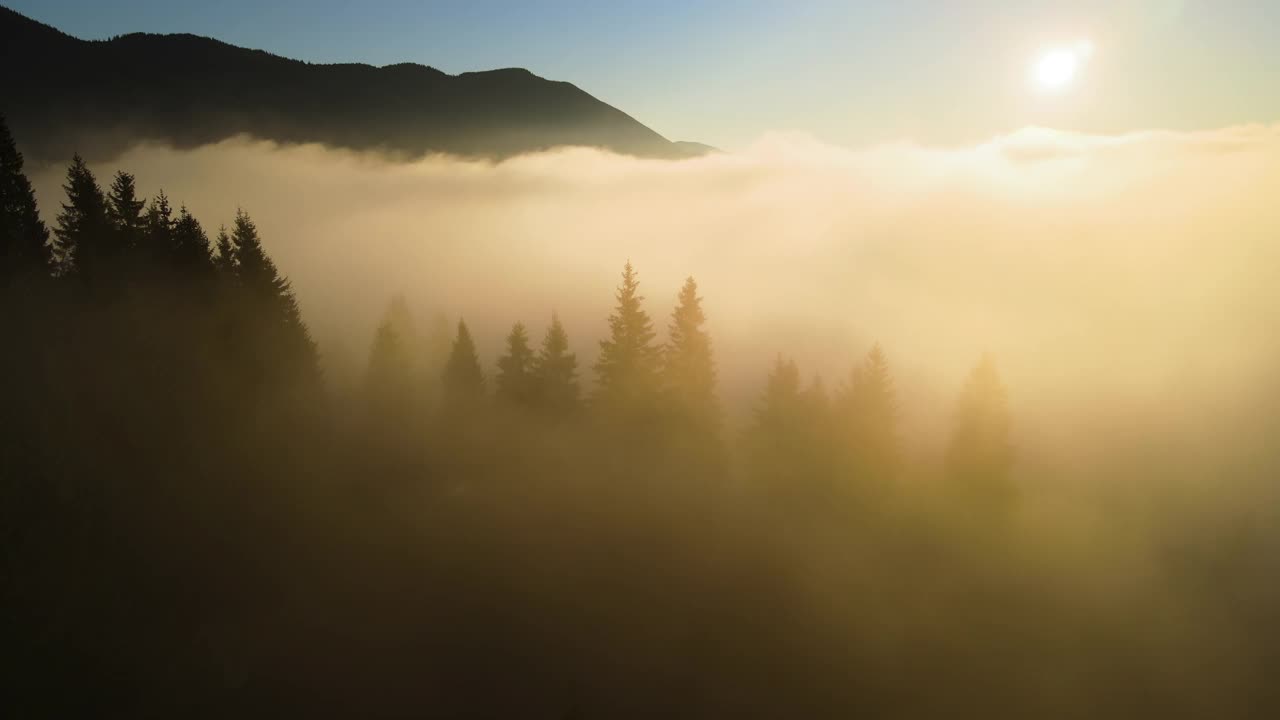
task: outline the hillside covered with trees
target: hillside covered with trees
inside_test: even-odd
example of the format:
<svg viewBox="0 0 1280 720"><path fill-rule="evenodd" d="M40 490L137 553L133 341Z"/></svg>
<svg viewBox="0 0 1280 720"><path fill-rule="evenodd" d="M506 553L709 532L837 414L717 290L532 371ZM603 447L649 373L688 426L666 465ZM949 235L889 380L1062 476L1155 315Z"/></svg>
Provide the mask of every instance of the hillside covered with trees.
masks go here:
<svg viewBox="0 0 1280 720"><path fill-rule="evenodd" d="M326 65L306 63L189 34L163 35L134 33L105 40L80 40L0 6L0 80L11 127L22 136L31 163L60 162L77 150L91 161L110 159L140 142L154 142L187 149L243 135L281 143L320 143L334 147L418 156L434 152L493 159L560 146L589 146L637 156L675 158L701 154L708 149L695 143L674 143L624 113L571 84L541 78L524 69L512 68L450 75L431 67L408 63L379 67L354 63Z"/></svg>

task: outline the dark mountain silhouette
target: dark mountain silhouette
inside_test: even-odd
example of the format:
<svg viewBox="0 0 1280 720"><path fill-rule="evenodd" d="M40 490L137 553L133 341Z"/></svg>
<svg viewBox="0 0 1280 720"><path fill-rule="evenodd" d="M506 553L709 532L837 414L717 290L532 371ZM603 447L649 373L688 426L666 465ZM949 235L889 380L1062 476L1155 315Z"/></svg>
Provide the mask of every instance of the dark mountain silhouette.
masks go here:
<svg viewBox="0 0 1280 720"><path fill-rule="evenodd" d="M378 149L415 156L436 152L495 158L559 146L591 146L644 157L684 157L703 153L703 145L671 142L619 110L568 83L548 80L518 68L449 75L434 68L407 63L380 67L358 64L311 64L192 35L129 34L103 41L83 41L0 6L0 104L30 163L65 162L76 151L90 160L107 160L139 140L160 141L185 149L243 134L284 143L317 142L350 149Z"/></svg>

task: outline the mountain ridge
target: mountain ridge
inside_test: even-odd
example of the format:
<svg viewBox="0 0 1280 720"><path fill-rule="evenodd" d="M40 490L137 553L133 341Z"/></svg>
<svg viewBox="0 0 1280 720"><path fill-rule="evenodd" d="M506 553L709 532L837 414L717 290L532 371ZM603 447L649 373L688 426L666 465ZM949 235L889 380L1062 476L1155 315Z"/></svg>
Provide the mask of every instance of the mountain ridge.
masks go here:
<svg viewBox="0 0 1280 720"><path fill-rule="evenodd" d="M414 157L437 153L493 160L561 146L587 146L640 157L679 158L703 154L705 145L671 142L621 110L603 102L570 83L543 78L521 67L448 74L431 66L407 62L378 66L361 63L312 63L189 33L129 33L102 40L84 40L0 6L0 86L7 88L0 105L31 163L63 163L77 151L90 160L108 160L140 142L157 142L187 149L242 135L286 144L313 143L354 150L381 150Z"/></svg>

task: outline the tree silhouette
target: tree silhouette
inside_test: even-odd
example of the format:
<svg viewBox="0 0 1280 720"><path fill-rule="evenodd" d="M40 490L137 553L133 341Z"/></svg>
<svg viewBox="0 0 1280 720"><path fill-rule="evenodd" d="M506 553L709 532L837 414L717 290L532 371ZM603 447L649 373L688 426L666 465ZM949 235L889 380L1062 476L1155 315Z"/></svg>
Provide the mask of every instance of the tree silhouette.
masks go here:
<svg viewBox="0 0 1280 720"><path fill-rule="evenodd" d="M0 283L18 274L42 275L47 273L52 259L48 231L40 217L33 189L23 170L24 162L22 154L18 151L4 119L0 115Z"/></svg>
<svg viewBox="0 0 1280 720"><path fill-rule="evenodd" d="M537 405L552 415L563 417L573 414L578 409L580 392L577 377L577 363L576 354L568 352L569 343L567 333L558 316L553 314L552 321L546 332L540 349L533 361L532 372L535 382L535 392Z"/></svg>
<svg viewBox="0 0 1280 720"><path fill-rule="evenodd" d="M197 220L189 212L185 206L180 209L178 219L174 222L171 240L170 258L174 266L180 270L188 273L205 271L213 268L208 237Z"/></svg>
<svg viewBox="0 0 1280 720"><path fill-rule="evenodd" d="M869 351L862 362L854 367L847 386L836 400L836 409L854 473L859 476L886 479L894 473L899 461L897 441L897 405L893 380L886 357L878 342Z"/></svg>
<svg viewBox="0 0 1280 720"><path fill-rule="evenodd" d="M801 391L801 381L799 368L794 360L778 354L767 379L762 401L755 411L755 428L758 433L765 436L781 437L802 425L807 413Z"/></svg>
<svg viewBox="0 0 1280 720"><path fill-rule="evenodd" d="M113 232L107 212L106 199L93 174L80 156L76 155L67 171L66 182L63 188L68 198L57 218L55 233L57 240L55 251L61 274L75 273L90 283L100 283L108 265L113 259L118 236Z"/></svg>
<svg viewBox="0 0 1280 720"><path fill-rule="evenodd" d="M214 246L215 252L212 257L213 265L220 275L227 278L234 278L236 271L236 248L225 226L220 226Z"/></svg>
<svg viewBox="0 0 1280 720"><path fill-rule="evenodd" d="M527 333L523 323L516 322L506 339L506 351L497 361L498 372L495 378L495 395L498 400L512 407L528 407L534 400L533 351L530 347Z"/></svg>
<svg viewBox="0 0 1280 720"><path fill-rule="evenodd" d="M485 390L485 380L473 339L465 321L459 319L456 335L442 375L445 404L454 407L476 406L483 397Z"/></svg>
<svg viewBox="0 0 1280 720"><path fill-rule="evenodd" d="M622 272L622 282L616 293L616 307L609 319L610 337L600 342L600 356L594 367L598 385L592 403L605 414L624 415L643 414L654 407L658 390L661 355L660 348L653 344L655 336L651 320L642 307L643 296L639 294L639 280L629 261Z"/></svg>
<svg viewBox="0 0 1280 720"><path fill-rule="evenodd" d="M720 412L716 391L716 372L709 335L703 327L706 320L695 279L689 276L679 294L677 307L673 311L668 333L669 339L665 348L662 379L665 399L676 420L701 435L713 434L719 426Z"/></svg>
<svg viewBox="0 0 1280 720"><path fill-rule="evenodd" d="M145 201L137 197L134 175L118 170L113 180L107 199L108 216L118 236L117 242L121 247L130 249L137 248L143 244L146 227L146 219L144 215Z"/></svg>
<svg viewBox="0 0 1280 720"><path fill-rule="evenodd" d="M984 355L977 366L972 370L958 399L952 434L946 458L948 469L957 490L979 502L1005 504L1012 500L1014 492L1010 479L1013 452L1009 437L1010 421L1007 404L1007 393L991 355Z"/></svg>
<svg viewBox="0 0 1280 720"><path fill-rule="evenodd" d="M272 350L266 359L270 364L278 364L279 371L290 381L313 386L319 382L319 368L316 347L301 316L296 299L288 280L280 275L274 263L263 248L257 227L246 212L237 210L230 241L235 249L235 275L238 287L247 301L247 308L258 330L257 342Z"/></svg>
<svg viewBox="0 0 1280 720"><path fill-rule="evenodd" d="M144 219L144 236L147 255L153 262L164 265L172 259L173 254L175 222L172 207L166 194L162 190L149 202Z"/></svg>
<svg viewBox="0 0 1280 720"><path fill-rule="evenodd" d="M370 352L365 381L365 391L371 415L375 418L392 422L403 422L415 399L413 376L413 361L407 344L393 321L387 318L378 326Z"/></svg>
<svg viewBox="0 0 1280 720"><path fill-rule="evenodd" d="M753 473L782 498L801 502L801 507L812 509L815 502L830 505L831 498L832 470L830 404L822 379L817 375L807 387L802 388L801 374L795 361L779 354L768 377L762 399L755 411L754 422L746 434Z"/></svg>

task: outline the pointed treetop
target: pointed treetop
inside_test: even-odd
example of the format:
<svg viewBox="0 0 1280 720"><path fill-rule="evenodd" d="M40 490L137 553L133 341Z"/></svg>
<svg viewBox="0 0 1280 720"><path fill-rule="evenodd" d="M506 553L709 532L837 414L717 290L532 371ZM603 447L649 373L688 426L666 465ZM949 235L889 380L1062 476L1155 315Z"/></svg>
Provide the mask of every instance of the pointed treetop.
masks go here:
<svg viewBox="0 0 1280 720"><path fill-rule="evenodd" d="M81 156L77 154L68 168L64 188L67 198L57 218L55 233L57 239L56 254L62 272L77 272L83 275L97 275L105 259L112 254L114 240L107 212L106 199L95 177Z"/></svg>
<svg viewBox="0 0 1280 720"><path fill-rule="evenodd" d="M615 295L617 303L609 319L610 337L600 342L600 355L595 367L599 386L595 400L599 406L613 409L642 410L644 406L655 403L659 380L661 349L654 344L655 335L651 320L642 307L643 296L639 294L639 283L637 274L628 260L622 274L622 282Z"/></svg>
<svg viewBox="0 0 1280 720"><path fill-rule="evenodd" d="M516 322L507 337L505 353L498 359L498 373L495 379L497 398L502 401L512 405L530 405L533 401L533 365L534 355L529 343L527 332L523 323Z"/></svg>
<svg viewBox="0 0 1280 720"><path fill-rule="evenodd" d="M578 409L580 389L577 379L577 361L576 354L568 352L569 344L567 333L558 315L553 313L551 324L546 332L540 349L533 362L532 372L534 377L536 401L539 407L551 414L563 417L573 414Z"/></svg>
<svg viewBox="0 0 1280 720"><path fill-rule="evenodd" d="M446 402L466 404L475 403L484 396L485 380L473 339L465 321L460 319L457 326L457 333L442 375Z"/></svg>

